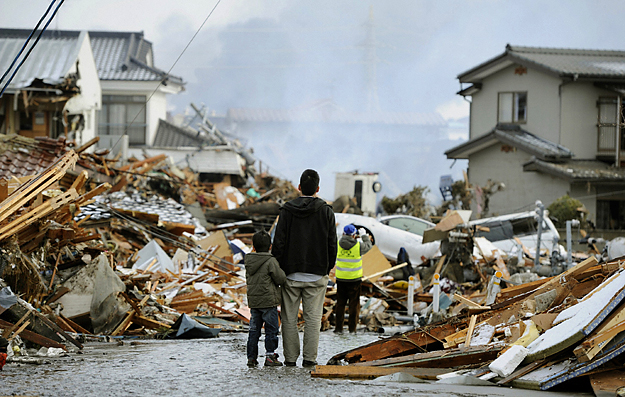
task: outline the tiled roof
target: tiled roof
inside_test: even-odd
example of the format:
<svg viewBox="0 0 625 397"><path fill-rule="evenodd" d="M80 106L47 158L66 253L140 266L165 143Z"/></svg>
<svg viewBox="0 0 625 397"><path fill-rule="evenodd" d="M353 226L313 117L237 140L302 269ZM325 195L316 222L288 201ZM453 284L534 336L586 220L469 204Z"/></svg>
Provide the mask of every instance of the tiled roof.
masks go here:
<svg viewBox="0 0 625 397"><path fill-rule="evenodd" d="M468 158L468 156L497 142L504 143L516 147L536 156L541 159L551 161L563 161L570 158L574 155L568 148L539 137L514 125L499 125L488 133L472 139L445 152L447 158Z"/></svg>
<svg viewBox="0 0 625 397"><path fill-rule="evenodd" d="M166 72L152 66L152 43L144 39L142 32L120 32L90 31L89 33L96 66L101 80L159 81L165 76ZM178 84L184 84L181 77L169 75L168 80Z"/></svg>
<svg viewBox="0 0 625 397"><path fill-rule="evenodd" d="M522 60L526 60L543 66L560 74L586 76L617 77L625 77L625 51L590 50L530 47L508 46L506 50L509 53Z"/></svg>
<svg viewBox="0 0 625 397"><path fill-rule="evenodd" d="M60 138L57 140L45 137L30 138L17 135L6 135L0 134L0 178L9 178L12 176L19 177L37 174L42 172L61 157L66 152L65 138Z"/></svg>
<svg viewBox="0 0 625 397"><path fill-rule="evenodd" d="M152 146L164 148L189 147L199 147L206 142L194 132L176 126L160 118L156 135Z"/></svg>
<svg viewBox="0 0 625 397"><path fill-rule="evenodd" d="M574 160L564 163L551 163L534 158L527 163L523 165L524 171L537 171L550 174L561 178L571 182L615 182L625 183L625 169L620 168L615 168L603 162L594 160Z"/></svg>
<svg viewBox="0 0 625 397"><path fill-rule="evenodd" d="M75 31L70 34L61 35L43 34L37 45L21 67L9 86L10 91L30 86L35 79L39 79L50 85L58 85L62 83L77 59L84 32ZM29 30L13 29L0 29L0 72L7 70L22 47L30 32Z"/></svg>
<svg viewBox="0 0 625 397"><path fill-rule="evenodd" d="M625 78L625 51L598 50L528 47L507 45L505 52L474 67L458 75L458 79L462 82L474 83L479 82L485 77L506 67L515 64L532 67L566 77L574 78L605 79Z"/></svg>
<svg viewBox="0 0 625 397"><path fill-rule="evenodd" d="M158 81L162 79L168 73L153 66L152 43L144 39L142 32L125 32L91 31L88 32L96 66L100 80ZM46 30L35 48L23 68L30 62L32 66L50 73L60 68L53 65L67 55L69 51L67 47L73 42L74 47L81 32L68 30ZM0 39L10 39L9 46L3 51L0 43L0 66L6 63L6 67L0 70L5 70L13 59L12 52L16 55L31 31L24 29L0 29ZM166 81L181 85L184 84L182 78L169 74ZM78 47L76 50L74 61L78 53ZM59 78L54 73L53 78Z"/></svg>

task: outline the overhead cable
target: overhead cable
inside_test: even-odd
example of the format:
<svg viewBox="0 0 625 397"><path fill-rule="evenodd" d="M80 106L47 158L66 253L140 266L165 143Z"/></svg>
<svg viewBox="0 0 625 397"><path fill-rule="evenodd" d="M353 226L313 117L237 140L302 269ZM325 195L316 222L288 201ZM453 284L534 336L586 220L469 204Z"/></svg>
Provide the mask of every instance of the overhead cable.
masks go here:
<svg viewBox="0 0 625 397"><path fill-rule="evenodd" d="M5 84L5 85L0 93L0 98L2 97L5 91L19 70L31 53L39 41L42 35L45 31L54 17L65 0L60 0L51 16L48 20L44 27L40 32L35 41L29 49L24 57Z"/></svg>
<svg viewBox="0 0 625 397"><path fill-rule="evenodd" d="M33 29L20 50L9 67L7 69L0 79L0 83L2 82L14 66L18 59L22 54L24 50L30 41L33 35L38 29L40 25L54 5L57 0L52 0L52 1L48 8L38 22L34 29Z"/></svg>
<svg viewBox="0 0 625 397"><path fill-rule="evenodd" d="M199 33L213 13L221 1L222 0L218 0L214 6L189 41L180 54L174 62L170 68L161 79L159 83L147 99L143 107L139 110L131 121L126 127L124 132L116 142L112 146L113 148L118 144L121 139L121 137L127 134L128 130L133 124L137 118L144 110L147 106L147 104L151 99L158 89L165 81L182 56L186 51L195 38Z"/></svg>

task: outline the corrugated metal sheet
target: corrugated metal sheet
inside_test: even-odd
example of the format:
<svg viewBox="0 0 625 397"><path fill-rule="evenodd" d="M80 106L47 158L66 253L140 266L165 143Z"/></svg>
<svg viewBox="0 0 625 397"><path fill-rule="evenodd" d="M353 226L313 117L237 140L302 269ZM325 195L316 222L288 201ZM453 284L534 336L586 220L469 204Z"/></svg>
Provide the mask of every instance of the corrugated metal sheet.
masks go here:
<svg viewBox="0 0 625 397"><path fill-rule="evenodd" d="M200 147L204 142L203 140L195 136L193 132L188 131L174 125L164 120L160 119L156 135L153 144L154 147Z"/></svg>
<svg viewBox="0 0 625 397"><path fill-rule="evenodd" d="M243 166L245 165L245 160L231 148L226 146L213 146L200 150L196 148L164 148L152 147L147 149L143 148L129 148L128 152L129 156L133 155L138 158L143 158L143 152L147 151L151 155L163 153L172 158L175 164L181 167L189 167L196 172L205 173L212 173L236 175L244 176Z"/></svg>
<svg viewBox="0 0 625 397"><path fill-rule="evenodd" d="M24 88L30 86L34 79L42 79L46 84L55 85L62 83L64 78L75 63L77 59L81 41L79 40L80 32L74 34L60 36L44 35L22 66L9 86L9 90ZM4 28L0 33L0 70L3 72L8 68L23 45L30 32L19 30L12 34L7 34ZM17 32L28 32L22 35Z"/></svg>

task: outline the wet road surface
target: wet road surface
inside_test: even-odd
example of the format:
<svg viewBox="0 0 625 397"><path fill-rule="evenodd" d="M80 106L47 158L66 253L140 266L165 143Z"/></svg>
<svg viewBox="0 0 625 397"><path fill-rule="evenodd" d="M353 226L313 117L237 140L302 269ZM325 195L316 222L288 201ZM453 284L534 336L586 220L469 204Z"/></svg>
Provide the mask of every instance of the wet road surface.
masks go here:
<svg viewBox="0 0 625 397"><path fill-rule="evenodd" d="M85 354L48 360L52 363L47 365L8 364L0 374L0 395L84 396L188 396L216 394L220 395L329 396L400 396L404 395L423 396L516 396L523 397L544 396L593 396L592 392L573 394L569 391L560 393L539 392L499 387L482 387L366 381L332 380L311 378L309 369L301 367L301 356L297 367L262 367L264 357L259 357L260 367L249 369L246 365L245 345L248 334L223 334L215 339L180 341L142 340L134 346L127 339L122 347L114 343L88 343L85 348ZM376 334L336 335L328 331L321 334L318 362L324 365L334 354L377 340ZM280 357L282 362L282 340L280 336ZM261 337L260 354L264 353Z"/></svg>

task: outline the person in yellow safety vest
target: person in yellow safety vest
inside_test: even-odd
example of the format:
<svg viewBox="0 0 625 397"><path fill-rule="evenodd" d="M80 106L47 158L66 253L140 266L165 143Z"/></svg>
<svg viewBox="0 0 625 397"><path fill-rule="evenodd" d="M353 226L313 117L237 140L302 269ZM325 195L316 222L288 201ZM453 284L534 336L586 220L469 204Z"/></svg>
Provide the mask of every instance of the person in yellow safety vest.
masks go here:
<svg viewBox="0 0 625 397"><path fill-rule="evenodd" d="M362 256L372 248L372 243L364 228L357 231L355 226L350 224L344 227L343 234L339 241L335 271L337 290L337 300L335 308L336 323L334 333L342 333L343 329L345 310L345 306L349 301L349 315L348 328L350 333L356 332L356 327L358 323L360 308L360 302L361 282L363 274L362 260ZM356 238L360 235L360 241Z"/></svg>

